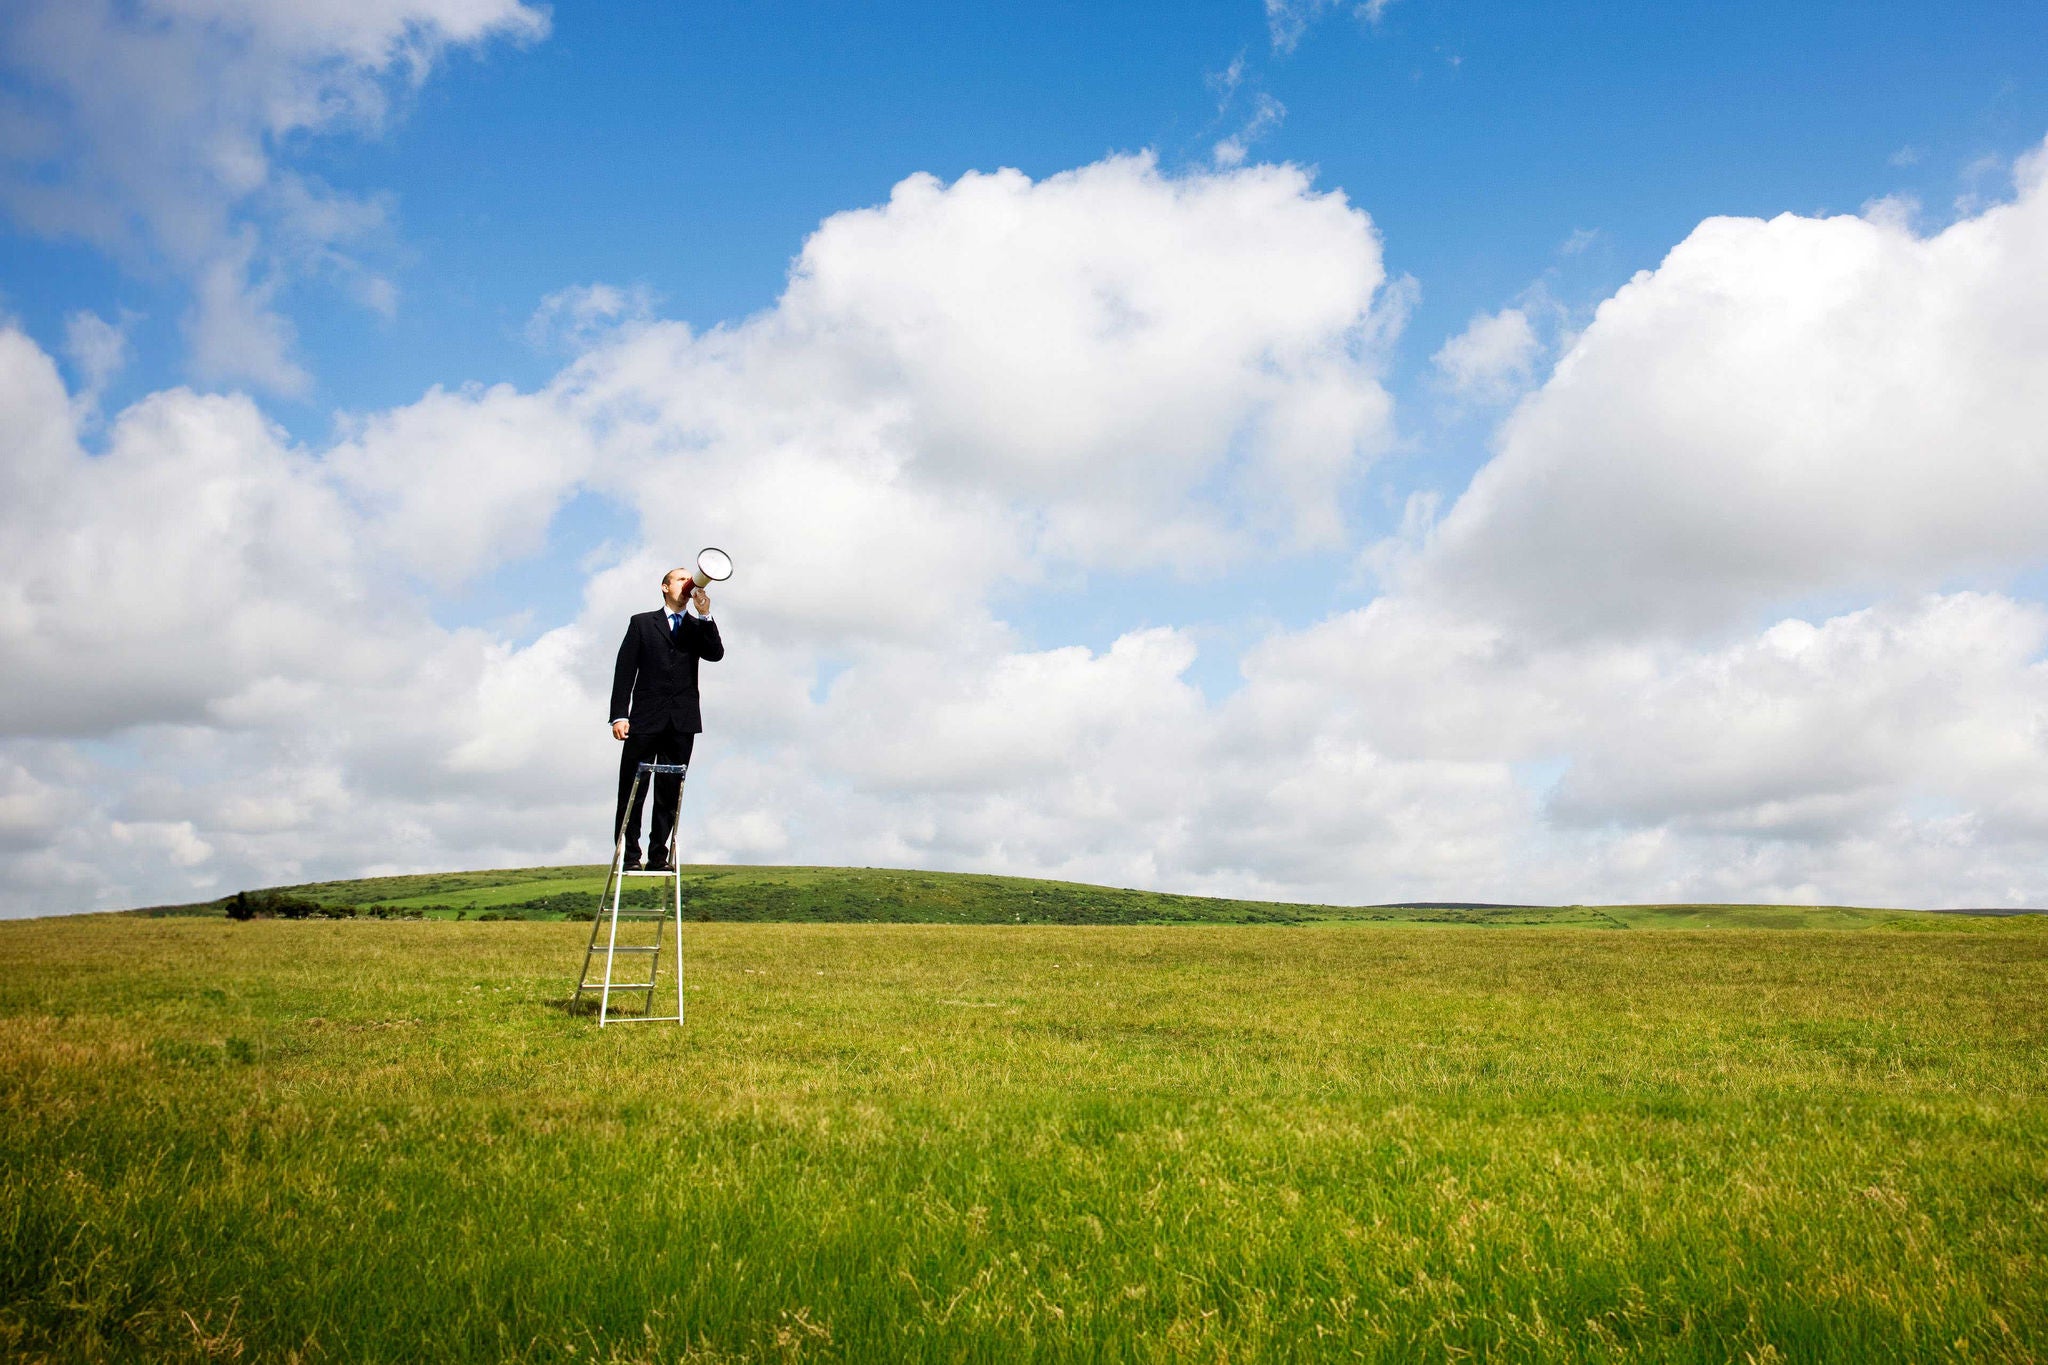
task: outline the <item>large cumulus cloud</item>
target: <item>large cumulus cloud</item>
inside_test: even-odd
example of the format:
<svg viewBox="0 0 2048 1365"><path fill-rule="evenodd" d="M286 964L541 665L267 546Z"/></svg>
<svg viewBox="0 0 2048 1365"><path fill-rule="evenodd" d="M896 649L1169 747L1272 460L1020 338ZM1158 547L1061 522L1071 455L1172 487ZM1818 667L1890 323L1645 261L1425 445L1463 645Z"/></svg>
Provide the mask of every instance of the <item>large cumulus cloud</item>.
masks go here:
<svg viewBox="0 0 2048 1365"><path fill-rule="evenodd" d="M1923 589L2039 563L2048 525L2048 154L2037 152L2019 165L2016 198L1923 238L1894 213L1835 218L1711 219L1603 304L1542 389L1524 402L1498 433L1498 452L1446 516L1412 580L1419 588L1534 631L1573 634L1685 631L1742 622L1802 597Z"/></svg>

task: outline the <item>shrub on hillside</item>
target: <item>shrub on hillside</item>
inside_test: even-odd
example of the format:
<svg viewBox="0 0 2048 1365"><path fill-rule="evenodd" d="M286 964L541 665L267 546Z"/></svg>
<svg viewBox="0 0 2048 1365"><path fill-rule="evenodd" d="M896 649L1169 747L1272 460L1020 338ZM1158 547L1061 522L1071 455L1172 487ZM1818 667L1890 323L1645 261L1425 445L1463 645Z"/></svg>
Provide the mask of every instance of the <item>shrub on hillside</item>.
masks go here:
<svg viewBox="0 0 2048 1365"><path fill-rule="evenodd" d="M239 891L229 898L225 908L229 919L245 921L257 918L305 919L310 918L355 918L358 910L354 905L328 905L283 891Z"/></svg>

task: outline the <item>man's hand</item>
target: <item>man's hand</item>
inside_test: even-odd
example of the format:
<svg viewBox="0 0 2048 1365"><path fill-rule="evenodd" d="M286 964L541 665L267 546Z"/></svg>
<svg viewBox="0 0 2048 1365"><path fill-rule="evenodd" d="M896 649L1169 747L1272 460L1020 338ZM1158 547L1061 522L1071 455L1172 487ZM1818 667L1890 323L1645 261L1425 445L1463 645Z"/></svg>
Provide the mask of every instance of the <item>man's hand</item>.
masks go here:
<svg viewBox="0 0 2048 1365"><path fill-rule="evenodd" d="M615 739L622 741L628 737L630 727L627 719L619 719L612 723L611 729Z"/></svg>
<svg viewBox="0 0 2048 1365"><path fill-rule="evenodd" d="M704 587L697 586L692 588L691 596L699 616L708 616L711 612L707 593Z"/></svg>

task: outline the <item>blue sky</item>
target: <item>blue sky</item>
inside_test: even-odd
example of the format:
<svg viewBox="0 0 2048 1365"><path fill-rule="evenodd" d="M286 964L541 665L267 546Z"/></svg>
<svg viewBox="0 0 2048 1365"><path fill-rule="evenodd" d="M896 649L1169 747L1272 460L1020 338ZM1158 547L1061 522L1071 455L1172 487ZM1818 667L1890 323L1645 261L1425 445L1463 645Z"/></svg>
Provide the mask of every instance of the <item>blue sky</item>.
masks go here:
<svg viewBox="0 0 2048 1365"><path fill-rule="evenodd" d="M1411 372L1474 312L1497 308L1543 277L1569 305L1588 308L1711 214L1841 213L1883 194L1913 194L1938 222L2048 128L2048 11L2022 4L1457 5L1398 0L1374 23L1339 5L1313 16L1294 51L1278 51L1257 4L1021 6L1001 15L948 5L744 6L637 4L558 7L542 41L490 44L452 56L377 135L300 135L294 161L342 190L394 196L393 230L376 245L404 300L394 319L378 319L318 280L294 285L289 302L314 388L269 410L303 440L324 438L332 412L401 404L432 383L541 382L556 363L524 340L523 325L545 293L593 280L646 285L667 315L704 328L771 305L805 236L832 212L880 201L904 175L1016 167L1037 178L1119 151L1155 150L1165 166L1207 165L1214 143L1243 126L1259 93L1281 101L1286 116L1254 145L1257 158L1296 161L1369 211L1385 237L1389 267L1421 285L1398 359ZM139 312L135 362L116 398L186 378L176 332L184 285L160 270L125 270L88 245L14 233L3 239L7 303L35 334L55 342L64 315L80 307ZM1241 62L1244 82L1221 113L1215 79ZM1560 250L1579 231L1599 234L1574 256Z"/></svg>
<svg viewBox="0 0 2048 1365"><path fill-rule="evenodd" d="M1691 313L1785 272L1787 297L1876 232L1877 254L1828 298L1836 322L1863 307L1967 361L1920 262L1970 299L1997 299L1969 262L2022 274L2032 245L2028 165L2048 132L2048 9L2022 4L463 6L408 0L386 27L281 3L26 5L0 24L0 306L68 390L75 467L66 480L195 461L122 417L209 396L274 425L276 451L219 475L237 498L329 498L353 548L317 562L371 608L327 630L369 653L401 647L381 633L399 618L425 622L404 649L481 651L470 684L499 669L596 671L613 576L670 538L672 518L703 523L692 536L754 536L761 650L780 670L743 686L812 699L735 735L731 828L705 855L749 860L914 861L1063 873L1178 887L1364 897L1404 893L1942 898L1945 863L1865 871L1853 850L1897 839L1900 820L1930 851L1968 824L1999 869L1975 894L2035 896L2037 772L1998 761L1965 774L1925 768L1922 757L1824 750L1807 785L1774 772L1767 737L1746 776L1719 772L1687 728L1727 697L1693 703L1637 736L1676 792L1647 794L1595 714L1460 740L1453 720L1293 734L1302 759L1351 753L1326 800L1361 812L1305 850L1294 835L1244 840L1211 823L1235 805L1292 790L1287 763L1096 838L999 814L1014 804L1078 821L1116 783L1005 774L994 757L979 784L876 752L817 759L870 685L911 693L893 742L917 748L967 725L964 699L1047 670L1073 691L1043 746L1081 765L1088 747L1228 767L1234 737L1270 722L1259 679L1321 667L1331 696L1376 715L1405 701L1365 660L1420 648L1438 662L1482 633L1485 657L1551 659L1530 676L1471 683L1474 714L1532 691L1611 697L1654 674L1669 691L1729 676L1793 621L1925 673L1913 650L1970 630L2030 640L2043 568L2026 521L1987 534L1990 550L1941 529L2027 497L2035 445L1912 502L1940 441L1897 455L1898 470L1860 480L1870 428L1834 429L1806 407L1881 408L1910 346L1859 357L1841 330L1771 332L1768 290L1751 314ZM1117 470L1115 391L1078 399L1066 435L1034 435L1016 462L957 453L962 431L1004 441L1002 401L961 427L968 394L1003 378L911 358L897 378L816 418L836 434L803 436L807 459L866 413L906 412L911 436L878 436L905 506L988 517L948 532L996 557L959 572L949 610L971 646L912 608L883 657L839 637L777 576L773 496L718 504L667 491L759 468L788 376L843 353L796 335L892 324L894 246L868 241L831 270L866 305L787 301L792 262L827 221L889 202L893 187L926 173L949 241L1008 239L969 208L972 174L1020 170L1039 192L1016 191L1017 220L1056 234L1053 186L1078 175L1073 195L1201 233L1189 186L1271 208L1271 258L1188 257L1171 288L1202 293L1213 281L1357 266L1371 275L1332 323L1305 281L1271 353L1321 359L1221 361L1195 348L1191 329L1129 354L1166 424L1214 362L1253 386L1222 425ZM225 793L279 767L290 744L241 687L154 676L145 666L127 700L85 721L27 703L2 742L28 804L70 803L103 830L144 831L120 871L98 873L23 818L27 899L104 900L370 867L602 855L549 833L500 839L442 815L431 794L477 763L458 753L395 777L361 746L366 720L322 760L366 817L330 847ZM1755 398L1773 421L1757 430L1808 432L1760 463L1691 443L1684 411L1729 411ZM1144 716L1112 736L1077 718L1117 713L1117 668L1161 678L1194 710L1155 735ZM931 306L971 352L1008 350L1002 317L960 318L979 278L1012 263L962 247L958 287ZM602 744L539 741L522 779L602 792ZM1985 451L2034 414L2015 376L1983 376L1969 408L1989 425L1964 437ZM1258 422L1331 420L1347 404L1341 456L1294 447L1270 470ZM849 517L884 493L849 446L797 482L817 489L844 475ZM1673 395L1688 374L1805 373L1814 387L1759 397L1756 386ZM1811 563L1765 544L1800 496L1825 504ZM10 638L38 685L65 690L67 656L32 623ZM707 437L676 393L723 393L703 366L731 365L734 415ZM193 610L232 615L247 604L240 579L193 568ZM342 686L298 657L250 656L265 688ZM1084 239L1044 246L1092 280L1143 264L1104 262ZM1584 612L1544 612L1517 585L1576 585ZM298 551L255 531L236 562L253 573ZM2012 644L2008 703L2037 686L2036 650ZM1669 568L1669 613L1601 585L1659 582ZM556 445L500 466L492 442L513 432ZM1936 746L1902 693L1867 702ZM1262 168L1297 167L1282 204L1254 193ZM1047 491L1047 469L1086 468L1098 491ZM1580 564L1620 515L1639 540ZM1715 558L1682 508L1732 530ZM129 467L105 456L124 430L151 452ZM1725 241L1701 225L1795 216ZM1639 394L1673 399L1623 422L1604 415ZM1953 394L1925 356L1924 413ZM837 792L845 828L793 792ZM1620 293L1665 322L1595 312ZM1300 479L1268 507L1245 478ZM1370 220L1311 222L1340 196ZM529 831L554 831L562 808L536 799ZM1148 156L1136 186L1097 169ZM95 369L80 327L113 346Z"/></svg>

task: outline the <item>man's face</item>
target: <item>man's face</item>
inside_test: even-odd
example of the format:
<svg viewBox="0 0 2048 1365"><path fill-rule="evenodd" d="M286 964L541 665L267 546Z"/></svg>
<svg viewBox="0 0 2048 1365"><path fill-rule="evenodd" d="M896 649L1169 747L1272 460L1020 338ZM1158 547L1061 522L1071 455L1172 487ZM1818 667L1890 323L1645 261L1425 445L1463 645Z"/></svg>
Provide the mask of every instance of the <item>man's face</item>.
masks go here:
<svg viewBox="0 0 2048 1365"><path fill-rule="evenodd" d="M680 604L684 599L689 589L689 576L686 570L676 569L667 574L662 583L662 589L665 601L672 606Z"/></svg>

